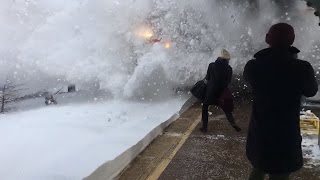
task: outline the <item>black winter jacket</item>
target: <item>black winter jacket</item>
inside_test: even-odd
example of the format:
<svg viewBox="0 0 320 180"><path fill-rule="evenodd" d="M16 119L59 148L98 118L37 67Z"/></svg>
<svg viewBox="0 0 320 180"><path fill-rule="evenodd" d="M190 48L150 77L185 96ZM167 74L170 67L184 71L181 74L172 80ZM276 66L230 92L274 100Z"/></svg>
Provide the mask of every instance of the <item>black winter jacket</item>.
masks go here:
<svg viewBox="0 0 320 180"><path fill-rule="evenodd" d="M208 81L207 85L206 96L204 102L204 104L211 105L217 105L218 103L218 99L221 95L224 89L230 84L232 76L232 69L228 63L228 60L222 59L223 58L218 58L214 63L210 63L207 71L206 80Z"/></svg>
<svg viewBox="0 0 320 180"><path fill-rule="evenodd" d="M244 79L248 82L252 89L254 98L251 118L248 132L246 152L249 160L255 168L259 168L268 173L286 173L293 172L300 169L303 165L303 159L301 146L300 123L299 125L300 117L299 116L302 96L310 97L315 95L318 91L318 87L313 69L309 62L296 59L297 55L300 51L294 47L284 50L273 49L271 48L265 49L254 55L255 59L248 62L245 67L244 72Z"/></svg>

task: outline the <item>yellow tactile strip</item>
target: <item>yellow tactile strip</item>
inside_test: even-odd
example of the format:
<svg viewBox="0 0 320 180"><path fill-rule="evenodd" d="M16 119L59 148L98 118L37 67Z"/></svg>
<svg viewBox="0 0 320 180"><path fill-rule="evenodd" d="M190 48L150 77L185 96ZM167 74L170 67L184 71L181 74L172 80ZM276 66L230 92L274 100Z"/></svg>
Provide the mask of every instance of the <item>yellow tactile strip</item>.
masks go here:
<svg viewBox="0 0 320 180"><path fill-rule="evenodd" d="M173 158L180 149L191 134L193 131L197 126L200 121L200 116L188 129L182 136L181 140L180 141L176 147L167 158L163 159L161 163L156 167L152 173L147 179L148 180L153 180L158 179L169 164Z"/></svg>

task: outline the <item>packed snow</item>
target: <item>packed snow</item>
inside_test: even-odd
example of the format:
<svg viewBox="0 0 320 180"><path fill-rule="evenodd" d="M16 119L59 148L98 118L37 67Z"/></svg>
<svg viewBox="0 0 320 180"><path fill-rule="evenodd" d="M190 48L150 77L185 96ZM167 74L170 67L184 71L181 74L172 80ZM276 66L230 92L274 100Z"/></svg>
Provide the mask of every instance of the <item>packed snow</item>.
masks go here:
<svg viewBox="0 0 320 180"><path fill-rule="evenodd" d="M1 179L12 180L79 180L89 175L98 167L108 161L113 159L129 148L134 145L155 127L169 118L180 109L185 99L176 98L168 101L155 103L145 102L117 101L113 100L104 102L59 106L54 106L21 112L14 113L0 116L0 175Z"/></svg>

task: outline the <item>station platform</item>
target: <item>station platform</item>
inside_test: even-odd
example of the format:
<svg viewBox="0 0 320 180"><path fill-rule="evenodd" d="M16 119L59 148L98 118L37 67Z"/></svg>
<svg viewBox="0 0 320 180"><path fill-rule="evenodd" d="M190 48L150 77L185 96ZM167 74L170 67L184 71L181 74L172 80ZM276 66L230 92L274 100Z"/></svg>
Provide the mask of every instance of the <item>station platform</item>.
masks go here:
<svg viewBox="0 0 320 180"><path fill-rule="evenodd" d="M158 179L163 180L246 180L249 175L251 167L245 155L245 146L247 130L251 107L250 103L242 103L235 108L234 115L242 131L237 133L228 123L222 111L216 108L210 109L213 113L209 118L209 126L208 133L204 134L199 131L201 125L200 120L201 111L200 104L195 104L178 119L166 129L164 133L154 140L130 165L117 179L124 180L154 180ZM304 168L296 173L292 174L291 179L296 180L320 180L320 161L319 165L309 166ZM314 112L319 116L320 111ZM306 163L310 159L305 159Z"/></svg>

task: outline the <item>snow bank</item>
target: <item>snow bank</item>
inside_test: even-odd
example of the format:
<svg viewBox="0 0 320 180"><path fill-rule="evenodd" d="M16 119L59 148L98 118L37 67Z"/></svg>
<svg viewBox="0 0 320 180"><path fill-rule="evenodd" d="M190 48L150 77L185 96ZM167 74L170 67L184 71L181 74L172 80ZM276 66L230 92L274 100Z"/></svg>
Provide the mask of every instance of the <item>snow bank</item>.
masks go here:
<svg viewBox="0 0 320 180"><path fill-rule="evenodd" d="M183 98L176 98L165 102L151 103L116 101L111 101L79 105L60 106L44 108L0 116L0 178L14 180L60 180L64 179L73 180L79 180L89 175L98 167L106 162L114 159L122 153L134 145L156 127L168 119L179 110L185 101Z"/></svg>

